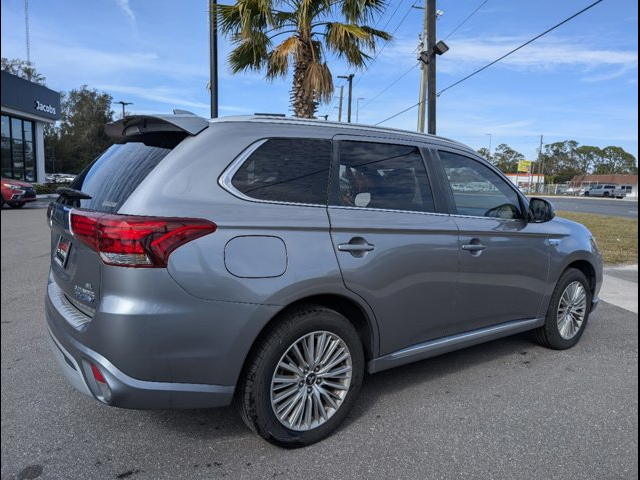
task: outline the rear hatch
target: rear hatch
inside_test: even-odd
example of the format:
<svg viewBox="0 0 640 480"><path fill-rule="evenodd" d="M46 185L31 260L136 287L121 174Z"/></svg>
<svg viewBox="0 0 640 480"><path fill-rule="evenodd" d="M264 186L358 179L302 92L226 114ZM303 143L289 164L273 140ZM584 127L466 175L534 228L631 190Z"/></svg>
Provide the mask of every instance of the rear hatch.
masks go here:
<svg viewBox="0 0 640 480"><path fill-rule="evenodd" d="M190 232L181 220L118 215L120 208L143 181L177 145L187 137L197 134L209 125L204 119L190 115L170 116L142 116L130 117L108 126L107 131L117 143L108 149L91 163L68 187L59 189L60 197L49 208L49 222L51 229L51 273L54 281L49 287L49 294L70 303L87 317L92 317L102 296L101 271L108 265L130 268L150 268L166 266L166 257ZM205 228L198 224L195 233L206 234ZM183 123L179 117L187 117ZM171 237L171 232L179 233Z"/></svg>

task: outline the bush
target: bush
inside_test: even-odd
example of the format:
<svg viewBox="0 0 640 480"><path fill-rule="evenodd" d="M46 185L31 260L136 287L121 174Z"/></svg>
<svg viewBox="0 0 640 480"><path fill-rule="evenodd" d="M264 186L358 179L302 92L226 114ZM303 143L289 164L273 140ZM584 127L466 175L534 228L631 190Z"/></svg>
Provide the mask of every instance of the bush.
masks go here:
<svg viewBox="0 0 640 480"><path fill-rule="evenodd" d="M47 183L43 184L34 184L35 189L37 194L55 194L57 189L58 188L65 185L66 184L52 183Z"/></svg>

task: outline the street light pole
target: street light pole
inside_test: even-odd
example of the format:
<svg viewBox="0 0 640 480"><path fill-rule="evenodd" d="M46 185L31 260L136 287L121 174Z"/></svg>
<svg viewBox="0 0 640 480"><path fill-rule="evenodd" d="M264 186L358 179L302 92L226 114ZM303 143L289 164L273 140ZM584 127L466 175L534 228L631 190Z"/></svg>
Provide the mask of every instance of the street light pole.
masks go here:
<svg viewBox="0 0 640 480"><path fill-rule="evenodd" d="M356 117L356 123L359 123L359 117L360 101L365 99L364 97L360 97L358 98L357 99Z"/></svg>
<svg viewBox="0 0 640 480"><path fill-rule="evenodd" d="M131 102L118 101L113 103L121 104L122 106L122 118L124 119L126 114L125 110L125 106L134 104Z"/></svg>
<svg viewBox="0 0 640 480"><path fill-rule="evenodd" d="M352 103L353 83L353 79L355 75L351 74L347 76L338 76L338 78L344 79L348 80L349 85L348 98L348 114L347 119L348 123L351 123L352 119Z"/></svg>
<svg viewBox="0 0 640 480"><path fill-rule="evenodd" d="M487 134L488 137L489 135L489 148L488 150L489 158L491 157L492 141L492 134L490 133Z"/></svg>
<svg viewBox="0 0 640 480"><path fill-rule="evenodd" d="M218 95L218 32L217 9L217 0L209 0L210 55L210 99L211 105L210 110L211 118L218 118L218 102L219 104Z"/></svg>

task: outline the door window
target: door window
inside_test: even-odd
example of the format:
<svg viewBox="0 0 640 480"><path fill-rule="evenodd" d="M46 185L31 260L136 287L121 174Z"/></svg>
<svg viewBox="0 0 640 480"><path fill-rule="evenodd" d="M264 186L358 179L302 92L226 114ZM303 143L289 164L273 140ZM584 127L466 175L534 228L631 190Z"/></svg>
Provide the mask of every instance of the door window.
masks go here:
<svg viewBox="0 0 640 480"><path fill-rule="evenodd" d="M342 141L339 145L339 155L340 159L339 174L340 195L338 205L344 206L407 211L430 212L435 211L433 196L420 151L417 147L412 146L350 141Z"/></svg>
<svg viewBox="0 0 640 480"><path fill-rule="evenodd" d="M507 219L524 219L518 196L510 185L490 168L480 162L464 156L448 152L440 151L439 154L453 193L455 204L459 215L500 218Z"/></svg>

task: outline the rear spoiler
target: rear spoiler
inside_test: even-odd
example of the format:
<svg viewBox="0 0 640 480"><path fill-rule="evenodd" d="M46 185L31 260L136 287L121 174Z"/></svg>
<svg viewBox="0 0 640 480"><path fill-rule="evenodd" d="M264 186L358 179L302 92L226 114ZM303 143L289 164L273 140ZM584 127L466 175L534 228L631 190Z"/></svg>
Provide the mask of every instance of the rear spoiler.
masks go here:
<svg viewBox="0 0 640 480"><path fill-rule="evenodd" d="M174 114L135 115L127 116L120 120L106 125L105 130L106 134L116 143L122 144L132 141L136 141L150 134L165 133L181 134L185 136L194 136L198 134L209 126L208 121L203 118L189 112L178 110L174 110Z"/></svg>

